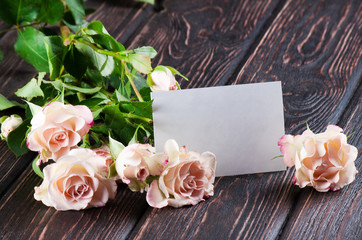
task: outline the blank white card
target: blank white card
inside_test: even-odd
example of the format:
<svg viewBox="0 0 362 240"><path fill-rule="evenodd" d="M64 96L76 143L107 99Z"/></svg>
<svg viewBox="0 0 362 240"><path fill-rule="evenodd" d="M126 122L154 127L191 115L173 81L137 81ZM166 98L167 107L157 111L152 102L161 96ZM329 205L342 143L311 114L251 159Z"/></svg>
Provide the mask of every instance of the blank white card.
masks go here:
<svg viewBox="0 0 362 240"><path fill-rule="evenodd" d="M157 151L163 151L164 143L169 139L175 139L181 147L185 145L188 150L201 152L210 151L216 155L217 162L216 176L236 175L254 173L278 171L286 169L281 158L271 159L281 154L277 145L278 140L284 133L284 121L282 95L281 82L259 83L183 90L164 92L152 92L155 143Z"/></svg>

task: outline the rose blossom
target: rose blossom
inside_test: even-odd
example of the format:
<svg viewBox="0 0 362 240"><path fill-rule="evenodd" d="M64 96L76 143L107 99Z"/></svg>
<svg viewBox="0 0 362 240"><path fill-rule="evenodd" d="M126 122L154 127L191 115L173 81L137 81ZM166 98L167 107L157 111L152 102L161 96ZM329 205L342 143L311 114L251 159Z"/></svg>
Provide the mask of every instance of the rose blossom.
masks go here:
<svg viewBox="0 0 362 240"><path fill-rule="evenodd" d="M45 162L49 159L56 160L70 151L70 149L78 144L83 136L88 132L93 123L93 117L91 112L88 107L80 105L76 106L68 105L58 102L53 102L44 107L43 110L36 114L31 121L32 127L27 139L28 148L33 151L38 151L41 157L41 160Z"/></svg>
<svg viewBox="0 0 362 240"><path fill-rule="evenodd" d="M73 149L65 155L59 158L57 162L49 165L43 169L44 175L44 179L42 183L39 187L35 187L35 191L34 198L39 201L50 207L53 207L58 210L78 210L93 207L103 207L109 199L113 199L115 198L117 186L115 180L109 179L106 178L103 169L106 163L106 158L100 156L88 149L78 148L80 149Z"/></svg>
<svg viewBox="0 0 362 240"><path fill-rule="evenodd" d="M174 75L173 74L167 67L160 66L158 66L163 68L165 70L154 70L150 75L150 76L152 83L151 89L153 92L158 91L164 91L175 90L178 88L176 80Z"/></svg>
<svg viewBox="0 0 362 240"><path fill-rule="evenodd" d="M174 140L168 140L165 145L165 151L169 157L167 167L160 176L158 181L154 180L149 187L146 198L150 206L158 208L164 207L168 205L174 207L179 207L190 204L194 205L214 194L213 187L215 176L216 157L212 152L206 152L201 154L194 152L187 152L185 147L179 148L177 144Z"/></svg>
<svg viewBox="0 0 362 240"><path fill-rule="evenodd" d="M111 166L114 162L114 160L111 155L109 147L106 145L102 145L100 148L94 149L93 150L96 154L105 158L106 159L106 163L105 165L106 171L110 171L109 170Z"/></svg>
<svg viewBox="0 0 362 240"><path fill-rule="evenodd" d="M132 144L124 148L117 158L116 163L116 170L121 179L124 183L129 184L130 189L134 191L143 191L146 186L147 185L143 183L149 175L160 175L164 167L164 163L167 158L166 158L165 154L155 154L155 149L149 144L143 144L135 143L137 144Z"/></svg>
<svg viewBox="0 0 362 240"><path fill-rule="evenodd" d="M11 131L15 130L23 121L21 117L17 115L11 115L10 117L6 117L4 121L1 124L1 137L4 139L6 139Z"/></svg>
<svg viewBox="0 0 362 240"><path fill-rule="evenodd" d="M357 157L357 148L347 143L347 138L340 127L333 125L329 125L324 133L315 134L311 131L307 130L301 135L294 136L290 135L285 135L281 137L278 143L281 151L284 155L284 163L290 167L295 165L296 171L294 179L294 183L300 187L310 186L314 187L317 191L326 192L330 190L335 191L354 181L357 171L354 162Z"/></svg>

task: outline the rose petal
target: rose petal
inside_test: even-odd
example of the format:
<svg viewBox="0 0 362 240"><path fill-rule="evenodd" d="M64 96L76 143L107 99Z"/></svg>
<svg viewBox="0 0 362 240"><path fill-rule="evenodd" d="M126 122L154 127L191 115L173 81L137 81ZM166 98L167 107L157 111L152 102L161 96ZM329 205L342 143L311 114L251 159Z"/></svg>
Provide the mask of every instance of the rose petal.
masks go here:
<svg viewBox="0 0 362 240"><path fill-rule="evenodd" d="M151 184L148 190L146 197L146 199L149 205L156 208L160 208L164 207L168 205L168 201L163 194L159 188L157 180L154 180Z"/></svg>

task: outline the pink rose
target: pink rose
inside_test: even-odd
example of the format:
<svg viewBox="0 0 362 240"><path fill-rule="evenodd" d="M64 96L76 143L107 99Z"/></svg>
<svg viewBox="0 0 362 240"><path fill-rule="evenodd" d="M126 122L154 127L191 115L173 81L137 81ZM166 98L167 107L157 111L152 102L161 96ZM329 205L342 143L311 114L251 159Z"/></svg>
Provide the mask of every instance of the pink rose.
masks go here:
<svg viewBox="0 0 362 240"><path fill-rule="evenodd" d="M17 115L12 115L9 117L5 117L7 116L2 117L3 120L1 124L1 138L5 139L8 137L9 133L16 129L23 121L21 117Z"/></svg>
<svg viewBox="0 0 362 240"><path fill-rule="evenodd" d="M155 70L150 74L151 86L152 84L151 89L153 92L158 91L164 91L177 90L178 88L177 83L175 77L171 71L166 67L162 66L159 66L155 68Z"/></svg>
<svg viewBox="0 0 362 240"><path fill-rule="evenodd" d="M93 123L93 117L91 112L88 107L80 105L79 106L65 105L59 102L54 102L44 107L43 110L34 116L31 122L32 126L31 131L27 138L27 144L29 149L33 151L38 151L41 157L41 160L45 162L49 159L56 160L70 151L70 149L78 144L83 136L88 132Z"/></svg>
<svg viewBox="0 0 362 240"><path fill-rule="evenodd" d="M109 147L106 145L104 145L99 148L93 150L96 154L105 158L106 159L105 170L108 172L111 166L114 162L114 160L111 155Z"/></svg>
<svg viewBox="0 0 362 240"><path fill-rule="evenodd" d="M294 179L294 183L302 188L306 186L313 186L317 191L326 192L330 190L335 191L354 181L357 171L354 162L357 157L357 148L347 143L347 138L340 127L333 125L329 125L326 131L319 134L315 134L311 131L307 130L301 135L295 136L289 135L285 135L279 140L278 144L284 156L284 163L290 167L295 165L296 171Z"/></svg>
<svg viewBox="0 0 362 240"><path fill-rule="evenodd" d="M155 149L151 145L147 144L143 144L135 143L137 144L132 144L123 149L117 158L116 163L116 170L118 174L124 183L129 184L130 189L134 191L141 191L141 193L147 184L136 182L144 182L148 176L153 175L160 175L164 167L164 163L167 158L164 154L155 154Z"/></svg>
<svg viewBox="0 0 362 240"><path fill-rule="evenodd" d="M174 207L179 207L190 204L194 205L214 194L213 190L214 186L216 159L215 155L210 152L206 152L201 154L194 152L187 152L185 147L180 149L174 140L168 140L165 145L165 151L169 157L167 167L160 176L158 181L154 180L149 187L146 198L150 206L158 208L164 207L168 205Z"/></svg>
<svg viewBox="0 0 362 240"><path fill-rule="evenodd" d="M114 199L116 194L117 186L115 180L107 179L102 169L103 169L106 163L106 159L96 154L92 150L80 148L72 150L65 155L59 158L57 162L49 165L43 169L44 175L44 179L42 183L39 187L35 187L35 192L34 196L36 200L41 201L46 205L62 211L69 210L78 210L93 207L103 207L109 199Z"/></svg>

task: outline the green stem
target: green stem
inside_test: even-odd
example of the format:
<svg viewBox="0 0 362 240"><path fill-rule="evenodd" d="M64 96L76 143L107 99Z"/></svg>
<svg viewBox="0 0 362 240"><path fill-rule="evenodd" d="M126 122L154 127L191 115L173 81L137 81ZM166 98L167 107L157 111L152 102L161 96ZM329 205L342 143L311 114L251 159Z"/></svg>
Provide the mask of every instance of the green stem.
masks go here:
<svg viewBox="0 0 362 240"><path fill-rule="evenodd" d="M0 34L6 33L6 32L19 29L22 28L35 25L39 24L38 22L34 22L32 23L23 25L19 25L11 28L0 31Z"/></svg>
<svg viewBox="0 0 362 240"><path fill-rule="evenodd" d="M89 42L82 39L79 39L75 41L78 41L84 44L85 44L90 47L95 51L100 54L111 56L121 61L125 68L126 74L135 93L137 97L140 102L144 102L144 101L135 84L131 76L131 74L123 57L116 52L100 49L92 43Z"/></svg>
<svg viewBox="0 0 362 240"><path fill-rule="evenodd" d="M124 114L122 115L126 118L134 119L138 119L144 121L148 123L152 123L152 119L139 116L131 113L126 113L128 114Z"/></svg>

